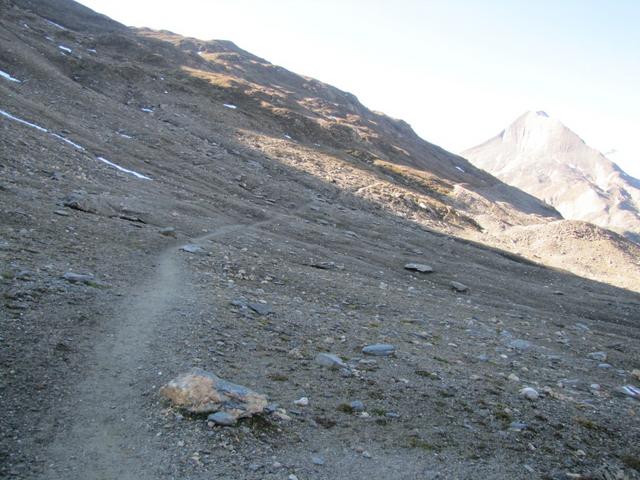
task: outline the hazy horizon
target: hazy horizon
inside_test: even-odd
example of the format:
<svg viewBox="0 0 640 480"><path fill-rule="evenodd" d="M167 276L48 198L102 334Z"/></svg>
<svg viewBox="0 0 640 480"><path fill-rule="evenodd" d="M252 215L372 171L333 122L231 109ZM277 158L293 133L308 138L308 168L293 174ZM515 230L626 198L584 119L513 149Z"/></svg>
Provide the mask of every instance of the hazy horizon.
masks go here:
<svg viewBox="0 0 640 480"><path fill-rule="evenodd" d="M527 110L544 110L564 124L634 177L640 177L640 149L634 140L638 130L640 63L636 59L640 44L640 33L636 28L640 15L639 2L619 1L605 4L594 1L566 1L559 4L549 1L518 5L504 1L487 1L480 5L458 0L447 2L404 0L393 2L352 0L348 2L331 0L314 7L289 0L277 0L267 3L244 0L223 0L210 4L189 0L177 4L144 0L80 0L85 5L127 25L163 29L198 38L231 40L242 48L297 73L307 75L352 93L370 108L407 121L421 137L457 154L494 136Z"/></svg>

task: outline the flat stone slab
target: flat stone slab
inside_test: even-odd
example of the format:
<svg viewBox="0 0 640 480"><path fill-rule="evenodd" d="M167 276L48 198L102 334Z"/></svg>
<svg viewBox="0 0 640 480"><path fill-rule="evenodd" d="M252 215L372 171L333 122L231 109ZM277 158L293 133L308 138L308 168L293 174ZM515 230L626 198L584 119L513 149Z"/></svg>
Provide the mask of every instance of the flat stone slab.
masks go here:
<svg viewBox="0 0 640 480"><path fill-rule="evenodd" d="M453 290L457 292L462 293L468 292L469 288L469 287L464 284L461 283L456 281L451 281L449 285Z"/></svg>
<svg viewBox="0 0 640 480"><path fill-rule="evenodd" d="M420 273L431 273L434 271L432 267L428 265L419 263L408 263L404 265L404 269L412 271L416 271Z"/></svg>
<svg viewBox="0 0 640 480"><path fill-rule="evenodd" d="M71 283L83 283L87 284L95 281L94 275L90 274L80 274L71 272L67 272L61 277Z"/></svg>
<svg viewBox="0 0 640 480"><path fill-rule="evenodd" d="M205 252L204 248L202 246L195 244L187 244L180 247L180 250L184 251L188 253L196 254Z"/></svg>
<svg viewBox="0 0 640 480"><path fill-rule="evenodd" d="M247 303L247 307L248 307L255 312L260 315L268 315L272 313L273 313L273 309L270 305L257 302L251 302Z"/></svg>
<svg viewBox="0 0 640 480"><path fill-rule="evenodd" d="M395 346L390 344L371 344L373 345L368 345L363 348L362 351L364 354L376 356L388 356L394 354L396 350Z"/></svg>

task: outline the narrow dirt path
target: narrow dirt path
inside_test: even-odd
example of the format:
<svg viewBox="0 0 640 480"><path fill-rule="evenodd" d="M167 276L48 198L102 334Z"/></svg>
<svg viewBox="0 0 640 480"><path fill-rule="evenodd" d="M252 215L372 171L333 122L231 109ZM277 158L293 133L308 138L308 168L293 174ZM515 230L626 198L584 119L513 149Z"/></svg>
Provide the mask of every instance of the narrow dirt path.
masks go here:
<svg viewBox="0 0 640 480"><path fill-rule="evenodd" d="M74 408L70 426L60 432L48 451L44 478L48 479L119 480L149 480L158 478L154 473L162 452L158 451L144 413L144 393L148 389L152 366L148 364L150 346L158 328L166 322L175 320L172 313L185 307L192 300L189 295L193 281L179 250L183 243L174 245L163 252L157 260L157 265L146 282L131 286L131 290L116 307L112 322L114 333L102 339L95 347L95 356L84 379L70 400ZM233 233L284 220L305 208L309 202L288 213L275 215L268 219L248 224L229 224L220 226L213 231L190 242L198 244Z"/></svg>
<svg viewBox="0 0 640 480"><path fill-rule="evenodd" d="M58 478L142 480L155 478L153 460L160 452L154 451L153 436L149 433L142 407L146 383L143 379L149 374L151 366L146 363L150 343L159 325L173 319L172 312L187 301L191 278L180 257L179 246L174 245L161 254L153 273L147 281L138 286L132 285L132 290L116 308L113 323L114 334L105 337L95 348L95 357L84 381L80 384L71 400L74 404L71 426L58 435L49 452L44 479ZM206 235L194 240L199 243L234 232L269 222L263 221L249 225L225 225Z"/></svg>

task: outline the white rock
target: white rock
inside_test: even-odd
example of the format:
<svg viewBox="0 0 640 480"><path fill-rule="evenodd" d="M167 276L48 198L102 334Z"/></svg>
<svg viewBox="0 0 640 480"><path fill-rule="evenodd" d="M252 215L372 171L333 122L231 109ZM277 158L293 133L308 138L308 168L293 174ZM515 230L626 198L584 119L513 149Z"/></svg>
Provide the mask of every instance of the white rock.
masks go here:
<svg viewBox="0 0 640 480"><path fill-rule="evenodd" d="M520 395L529 400L534 401L538 399L539 397L539 393L534 389L530 387L526 387L520 390Z"/></svg>

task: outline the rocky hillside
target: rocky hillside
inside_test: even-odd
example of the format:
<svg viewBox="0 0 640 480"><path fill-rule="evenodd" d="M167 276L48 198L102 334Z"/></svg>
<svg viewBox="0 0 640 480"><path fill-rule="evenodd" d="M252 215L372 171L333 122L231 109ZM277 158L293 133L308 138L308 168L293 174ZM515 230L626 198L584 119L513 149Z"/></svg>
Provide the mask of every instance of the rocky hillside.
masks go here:
<svg viewBox="0 0 640 480"><path fill-rule="evenodd" d="M553 208L417 137L405 123L368 110L352 95L281 69L224 41L205 42L164 32L129 29L68 0L0 0L0 405L0 478L262 479L463 478L638 478L639 346L638 250L622 237L586 223L564 221ZM188 386L201 385L196 395L183 394Z"/></svg>
<svg viewBox="0 0 640 480"><path fill-rule="evenodd" d="M463 159L419 138L406 123L369 110L352 95L310 78L303 77L242 50L229 41L202 41L165 32L142 30L132 31L77 4L27 1L17 2L73 28L55 28L54 36L21 28L4 54L7 73L25 82L2 82L9 93L5 112L28 120L58 113L67 120L85 117L84 105L100 105L104 131L93 131L85 142L102 142L102 150L91 153L118 164L113 155L126 155L130 166L144 161L153 169L146 142L128 142L119 134L144 119L144 124L175 129L206 132L214 121L223 131L224 140L236 142L235 152L264 155L337 186L341 190L433 230L504 248L504 242L494 242L495 234L515 226L541 224L561 218L558 212L536 198L506 184ZM616 281L610 268L593 273L593 265L559 262L551 247L529 251L523 248L510 249L534 260L628 288L640 281ZM38 79L61 104L54 112L49 106L50 98L38 106ZM204 159L188 159L204 153L178 147L179 159L207 164ZM44 39L45 63L38 49L23 49L24 44ZM84 124L71 133L77 139L89 134ZM634 256L634 247L623 245L626 254ZM166 143L170 137L159 135L156 144ZM20 103L30 97L29 111ZM103 146L115 135L115 145ZM634 261L632 267L640 275L640 266ZM618 243L608 246L617 250Z"/></svg>
<svg viewBox="0 0 640 480"><path fill-rule="evenodd" d="M640 241L640 181L628 175L601 153L590 147L576 134L556 119L549 117L544 111L526 113L495 137L480 145L465 151L461 154L477 166L490 172L505 182L529 193L555 207L565 218L589 222L618 232L636 241Z"/></svg>

